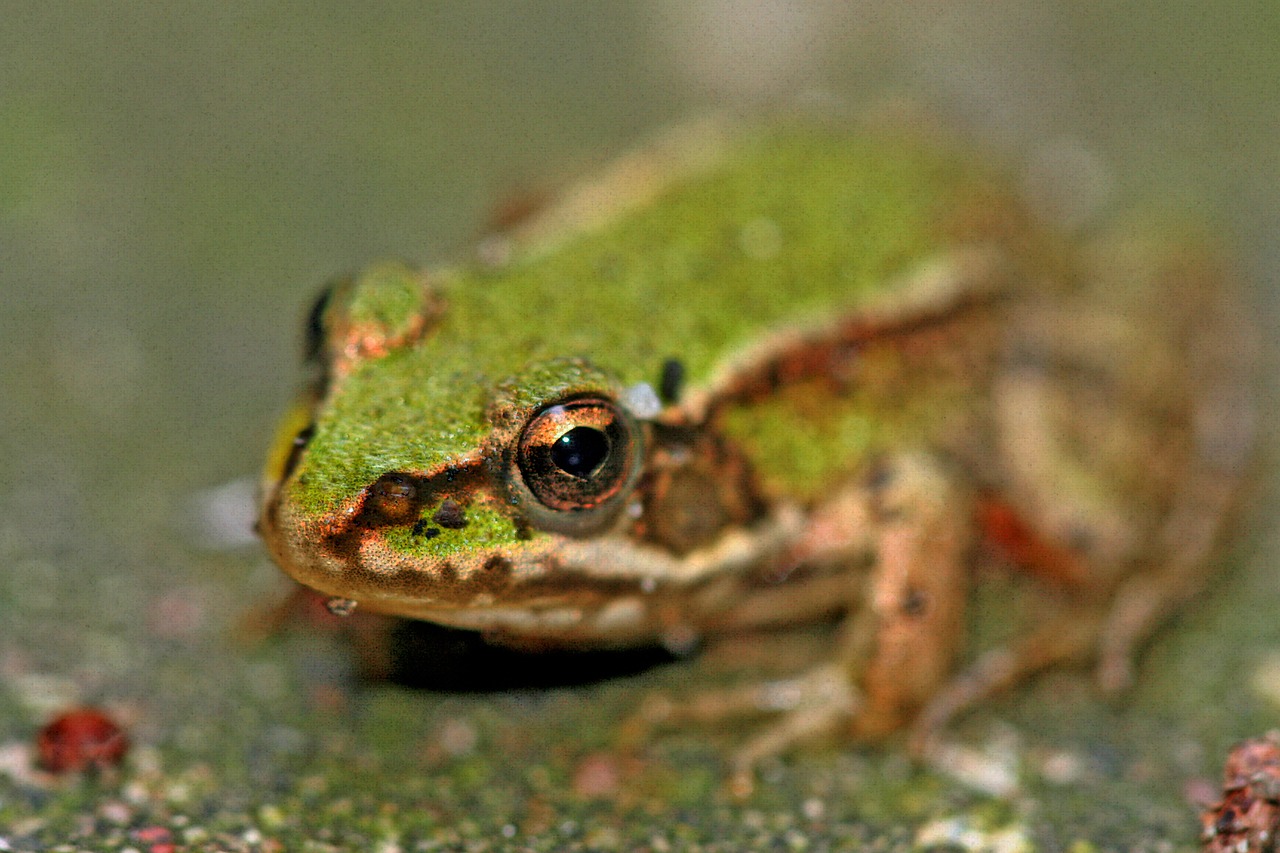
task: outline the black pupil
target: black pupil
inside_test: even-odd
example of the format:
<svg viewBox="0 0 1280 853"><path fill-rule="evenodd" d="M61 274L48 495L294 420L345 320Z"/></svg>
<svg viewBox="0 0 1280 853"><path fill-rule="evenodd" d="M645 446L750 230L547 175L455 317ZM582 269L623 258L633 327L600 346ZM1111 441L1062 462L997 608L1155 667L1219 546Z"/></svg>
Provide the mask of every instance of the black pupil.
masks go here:
<svg viewBox="0 0 1280 853"><path fill-rule="evenodd" d="M608 438L601 430L582 426L571 429L555 441L550 450L551 461L560 469L571 476L586 480L601 464L607 457L609 450Z"/></svg>

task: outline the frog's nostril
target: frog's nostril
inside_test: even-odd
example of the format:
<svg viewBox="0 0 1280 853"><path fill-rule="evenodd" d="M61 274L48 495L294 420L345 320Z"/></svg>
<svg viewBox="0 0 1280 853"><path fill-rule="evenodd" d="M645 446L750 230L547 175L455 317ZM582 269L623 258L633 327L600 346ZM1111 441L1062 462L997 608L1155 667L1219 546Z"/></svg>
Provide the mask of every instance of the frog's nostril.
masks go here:
<svg viewBox="0 0 1280 853"><path fill-rule="evenodd" d="M432 516L432 520L441 527L448 529L464 529L468 523L461 505L453 499L445 499L440 506Z"/></svg>

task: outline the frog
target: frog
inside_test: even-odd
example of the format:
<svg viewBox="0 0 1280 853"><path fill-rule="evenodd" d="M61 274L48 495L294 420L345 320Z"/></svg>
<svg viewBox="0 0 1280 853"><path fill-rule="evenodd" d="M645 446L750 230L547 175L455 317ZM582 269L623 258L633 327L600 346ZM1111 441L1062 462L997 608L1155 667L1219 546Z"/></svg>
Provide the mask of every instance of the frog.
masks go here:
<svg viewBox="0 0 1280 853"><path fill-rule="evenodd" d="M905 729L913 749L925 752L957 714L1047 668L1092 665L1103 688L1116 692L1134 679L1133 658L1156 627L1206 586L1245 479L1252 446L1249 337L1230 270L1199 235L1119 217L1105 227L1066 229L1038 215L1006 168L980 146L926 122L822 120L809 116L752 121L719 117L662 132L481 241L474 254L453 265L376 264L325 289L308 317L304 389L283 422L265 471L259 529L273 560L295 581L327 598L334 613L370 612L473 630L494 642L541 647L608 648L657 643L677 650L746 633L834 620L828 657L802 673L666 703L663 719L773 715L730 757L736 778L748 778L761 759L820 735L875 740ZM967 653L969 607L983 565L1020 575L1042 592L1030 623L976 656Z"/></svg>

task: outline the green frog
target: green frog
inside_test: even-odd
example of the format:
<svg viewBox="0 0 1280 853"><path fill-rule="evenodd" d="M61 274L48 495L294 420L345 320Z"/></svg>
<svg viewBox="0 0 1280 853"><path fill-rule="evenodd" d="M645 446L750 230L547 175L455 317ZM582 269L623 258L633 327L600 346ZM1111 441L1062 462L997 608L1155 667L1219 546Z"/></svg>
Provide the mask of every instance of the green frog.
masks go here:
<svg viewBox="0 0 1280 853"><path fill-rule="evenodd" d="M476 630L499 642L598 647L659 643L683 649L698 639L835 618L842 620L828 660L793 678L670 705L672 716L777 713L732 759L739 773L797 741L836 730L869 739L907 726L922 749L955 713L1042 668L1094 660L1104 687L1127 684L1135 648L1171 610L1202 587L1249 457L1248 347L1226 274L1195 238L1126 224L1075 235L1041 222L1006 175L975 149L917 123L843 123L782 119L750 126L718 119L667 131L483 242L471 261L428 271L385 263L326 289L308 320L308 380L268 462L259 528L274 559L295 580L329 597L336 613L354 608ZM1031 625L959 666L977 566L1010 566L1047 591Z"/></svg>

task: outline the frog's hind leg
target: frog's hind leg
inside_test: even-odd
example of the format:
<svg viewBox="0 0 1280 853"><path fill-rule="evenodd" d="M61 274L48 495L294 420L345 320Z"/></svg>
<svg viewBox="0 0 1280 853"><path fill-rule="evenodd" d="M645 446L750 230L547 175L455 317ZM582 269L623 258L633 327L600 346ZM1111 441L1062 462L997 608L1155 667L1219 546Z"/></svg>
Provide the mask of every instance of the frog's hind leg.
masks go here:
<svg viewBox="0 0 1280 853"><path fill-rule="evenodd" d="M979 512L988 538L1017 546L1005 549L1017 564L1064 594L1057 614L1008 647L991 650L931 701L914 725L914 743L919 750L960 711L994 692L1056 663L1097 661L1100 686L1114 692L1131 682L1134 651L1175 608L1203 588L1214 566L1212 556L1246 477L1252 441L1252 342L1238 307L1194 258L1147 255L1120 267L1145 273L1149 302L1155 293L1181 310L1141 311L1097 299L1036 308L1013 326L1023 337L1014 344L1014 357L995 381L994 409L1006 479L1000 495L1013 520Z"/></svg>
<svg viewBox="0 0 1280 853"><path fill-rule="evenodd" d="M1087 606L1065 610L1041 622L1037 628L1013 643L986 651L941 689L935 695L912 723L910 735L910 751L917 756L929 756L938 736L957 715L1000 691L1018 684L1030 676L1057 665L1083 662L1095 653L1102 635L1103 613L1095 608Z"/></svg>
<svg viewBox="0 0 1280 853"><path fill-rule="evenodd" d="M1112 692L1125 688L1132 682L1132 662L1136 648L1173 610L1203 589L1214 566L1213 556L1245 490L1253 455L1255 406L1253 380L1256 354L1249 325L1242 319L1238 303L1222 300L1205 314L1205 332L1196 338L1190 356L1201 375L1201 390L1190 415L1189 461L1172 503L1157 532L1150 567L1121 582L1103 628L1099 646L1098 677L1102 689Z"/></svg>
<svg viewBox="0 0 1280 853"><path fill-rule="evenodd" d="M912 724L911 752L927 756L938 735L959 713L1037 673L1061 664L1097 662L1097 680L1104 692L1114 693L1130 686L1137 648L1174 610L1203 587L1212 568L1212 553L1218 542L1223 523L1239 491L1240 462L1246 454L1240 424L1214 417L1203 420L1200 432L1207 452L1192 465L1187 485L1159 529L1150 561L1119 582L1109 602L1081 585L1074 560L1070 572L1064 572L1060 549L1049 543L1018 541L1020 556L1053 557L1045 561L1030 560L1022 564L1031 573L1067 589L1070 600L1028 634L1010 644L987 651L935 695Z"/></svg>
<svg viewBox="0 0 1280 853"><path fill-rule="evenodd" d="M961 712L1039 672L1064 664L1083 664L1096 660L1099 687L1111 694L1130 686L1136 650L1163 620L1203 586L1212 567L1211 553L1217 544L1223 520L1238 491L1238 470L1207 463L1196 467L1191 483L1160 527L1151 560L1120 581L1109 600L1084 586L1078 568L1084 563L1063 558L1063 550L1051 543L1015 536L1015 556L1030 557L1021 567L1067 592L1066 601L1029 633L1009 644L985 652L932 698L912 724L911 752L926 756L941 731ZM1002 519L1000 534L1008 535L1008 519Z"/></svg>

